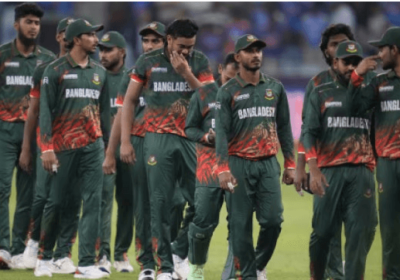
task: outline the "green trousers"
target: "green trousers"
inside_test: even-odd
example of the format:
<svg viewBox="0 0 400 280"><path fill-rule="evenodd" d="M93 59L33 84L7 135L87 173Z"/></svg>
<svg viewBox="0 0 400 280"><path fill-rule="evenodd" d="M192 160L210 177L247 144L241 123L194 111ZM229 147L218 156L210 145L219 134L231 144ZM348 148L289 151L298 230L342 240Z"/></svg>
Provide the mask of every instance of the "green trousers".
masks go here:
<svg viewBox="0 0 400 280"><path fill-rule="evenodd" d="M196 159L194 143L185 138L172 134L167 134L147 133L144 142L144 157L146 166L148 183L150 194L151 222L152 244L153 252L157 268L159 273L171 273L173 270L172 253L180 255L181 253L173 252L171 248L171 219L170 215L176 182L179 181L183 196L193 210L194 204L195 178ZM185 238L187 246L182 251L188 252L187 234ZM175 247L180 248L179 244Z"/></svg>
<svg viewBox="0 0 400 280"><path fill-rule="evenodd" d="M234 261L236 274L236 279L257 280L256 270L263 270L267 265L275 249L277 241L281 231L281 224L283 221L283 208L281 195L280 174L280 167L275 157L268 158L256 161L252 161L237 157L231 156L229 159L229 166L233 175L237 180L238 184L234 193L226 192L226 200L229 213L229 235L234 257ZM253 245L253 212L256 211L256 217L260 226L260 231L255 251Z"/></svg>
<svg viewBox="0 0 400 280"><path fill-rule="evenodd" d="M35 172L28 174L19 167L18 163L21 150L23 136L24 122L14 123L5 122L0 120L0 157L1 161L0 176L0 250L4 250L10 252L12 256L24 253L26 239L29 228L35 178ZM16 186L17 196L16 209L14 215L14 223L12 229L12 245L10 246L9 208L9 199L11 192L11 187L14 168L16 168ZM31 151L36 151L36 147L32 144ZM34 153L31 158L36 158Z"/></svg>
<svg viewBox="0 0 400 280"><path fill-rule="evenodd" d="M382 279L387 280L400 280L400 159L395 159L379 158L377 168L377 176L379 196L379 217L382 242L383 270L383 274Z"/></svg>
<svg viewBox="0 0 400 280"><path fill-rule="evenodd" d="M366 259L374 238L377 222L377 218L375 196L375 187L373 173L363 165L354 165L348 164L333 167L322 168L321 171L325 176L330 186L326 188L324 197L314 196L314 212L312 224L313 229L310 241L310 266L311 278L314 280L320 280L324 279L324 275L330 243L332 238L338 231L343 221L345 228L346 243L345 248L345 280L362 280L364 276Z"/></svg>
<svg viewBox="0 0 400 280"><path fill-rule="evenodd" d="M183 196L178 182L176 185L172 204L171 215L171 239L172 241L176 240L177 237L182 225L182 223L184 220L184 214L186 203L186 201ZM185 222L185 226L187 224L186 220Z"/></svg>
<svg viewBox="0 0 400 280"><path fill-rule="evenodd" d="M66 197L61 215L62 220L60 221L59 234L57 242L57 246L53 256L55 260L66 257L70 257L71 253L72 247L75 242L78 227L80 210L80 196L71 192L69 192ZM49 194L51 186L51 176L48 172L44 170L40 156L40 152L38 152L36 160L36 180L35 191L31 214L31 221L30 238L35 241L39 241L40 237L42 216Z"/></svg>
<svg viewBox="0 0 400 280"><path fill-rule="evenodd" d="M70 192L79 197L79 204L82 200L82 214L79 224L79 266L89 266L94 265L96 256L96 243L99 241L97 237L100 229L100 214L103 177L102 165L104 158L104 144L101 138L84 147L74 150L70 150L57 153L57 157L60 165L56 174L52 175L51 182L51 187L48 200L45 206L42 219L39 256L42 260L51 260L52 254L60 224L65 197Z"/></svg>
<svg viewBox="0 0 400 280"><path fill-rule="evenodd" d="M327 263L325 273L324 279L343 280L344 280L343 266L341 245L342 227L341 225L339 229L332 239L329 246L329 251L327 259Z"/></svg>

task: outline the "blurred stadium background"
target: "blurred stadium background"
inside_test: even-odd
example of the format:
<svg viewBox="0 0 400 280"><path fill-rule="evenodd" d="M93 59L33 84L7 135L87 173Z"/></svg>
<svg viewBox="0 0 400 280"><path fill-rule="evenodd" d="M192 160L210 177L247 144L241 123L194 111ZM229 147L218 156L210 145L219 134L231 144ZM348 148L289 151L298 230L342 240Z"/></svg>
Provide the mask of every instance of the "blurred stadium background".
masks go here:
<svg viewBox="0 0 400 280"><path fill-rule="evenodd" d="M365 55L377 52L367 44L368 40L379 38L388 27L395 25L400 26L400 3L392 2L276 2L270 3L215 2L70 2L38 2L45 12L39 43L57 53L58 46L54 39L57 22L64 17L85 18L96 24L101 23L105 25L105 31L112 30L118 31L124 35L128 43L128 53L126 63L128 67L132 66L135 60L141 53L141 42L137 31L147 23L156 20L166 24L177 18L188 17L195 20L200 27L196 47L207 55L215 72L217 72L217 66L223 59L227 52L233 51L235 39L244 34L251 33L266 41L268 46L264 53L265 57L263 67L264 72L281 80L287 90L290 104L293 134L296 139L300 136L300 119L305 86L310 78L327 67L319 49L321 33L330 23L344 23L349 25L364 48ZM15 2L0 2L0 44L13 39L15 35L13 27Z"/></svg>

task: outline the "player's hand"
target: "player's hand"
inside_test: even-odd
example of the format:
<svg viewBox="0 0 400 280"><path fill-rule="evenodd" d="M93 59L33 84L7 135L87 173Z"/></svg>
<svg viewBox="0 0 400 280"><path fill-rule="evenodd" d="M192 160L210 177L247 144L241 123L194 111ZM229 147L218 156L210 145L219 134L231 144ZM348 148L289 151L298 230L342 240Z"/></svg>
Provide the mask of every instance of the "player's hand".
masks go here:
<svg viewBox="0 0 400 280"><path fill-rule="evenodd" d="M32 171L32 167L31 162L32 164L32 158L30 150L29 150L22 148L22 150L19 159L19 165L22 170L28 173L29 173Z"/></svg>
<svg viewBox="0 0 400 280"><path fill-rule="evenodd" d="M131 143L130 142L128 143L122 143L120 147L120 158L122 162L129 164L133 164L136 162L136 158L135 151Z"/></svg>
<svg viewBox="0 0 400 280"><path fill-rule="evenodd" d="M307 175L304 168L298 167L296 167L295 175L294 180L294 184L297 192L302 196L304 195L302 188L303 186L307 186Z"/></svg>
<svg viewBox="0 0 400 280"><path fill-rule="evenodd" d="M215 135L216 135L214 130L211 128L210 127L208 134L208 140L209 144L213 145L214 147L215 143Z"/></svg>
<svg viewBox="0 0 400 280"><path fill-rule="evenodd" d="M49 152L42 153L41 157L42 161L43 168L48 172L51 173L57 173L57 168L59 167L59 163L54 151L47 151Z"/></svg>
<svg viewBox="0 0 400 280"><path fill-rule="evenodd" d="M219 183L221 188L232 193L234 193L234 187L238 186L237 185L237 181L236 178L232 175L230 171L226 171L228 172L223 172L218 175Z"/></svg>
<svg viewBox="0 0 400 280"><path fill-rule="evenodd" d="M377 60L381 59L379 55L374 55L365 58L360 62L355 70L357 74L361 76L365 75L368 71L375 70L377 66Z"/></svg>
<svg viewBox="0 0 400 280"><path fill-rule="evenodd" d="M325 194L325 187L329 187L329 185L327 182L326 177L322 173L319 168L316 168L310 172L310 188L313 193L321 197L323 197Z"/></svg>
<svg viewBox="0 0 400 280"><path fill-rule="evenodd" d="M179 54L175 51L173 51L170 57L170 60L173 67L176 72L181 76L190 71L191 71L188 63L185 57L181 54Z"/></svg>
<svg viewBox="0 0 400 280"><path fill-rule="evenodd" d="M108 175L117 173L116 172L116 163L115 156L111 156L106 153L105 160L104 158L103 166L102 164L104 174Z"/></svg>

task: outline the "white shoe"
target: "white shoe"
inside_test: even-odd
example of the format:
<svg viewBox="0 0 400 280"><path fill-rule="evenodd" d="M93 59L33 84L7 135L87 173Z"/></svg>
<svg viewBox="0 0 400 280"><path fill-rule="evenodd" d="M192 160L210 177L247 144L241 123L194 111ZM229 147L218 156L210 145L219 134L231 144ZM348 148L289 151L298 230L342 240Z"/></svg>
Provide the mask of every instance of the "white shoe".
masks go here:
<svg viewBox="0 0 400 280"><path fill-rule="evenodd" d="M111 274L111 263L107 258L105 254L100 261L98 263L98 265L97 265L100 270L109 274Z"/></svg>
<svg viewBox="0 0 400 280"><path fill-rule="evenodd" d="M0 270L9 269L11 268L11 256L9 252L5 250L0 250Z"/></svg>
<svg viewBox="0 0 400 280"><path fill-rule="evenodd" d="M184 260L182 259L178 256L173 254L172 256L173 258L174 270L176 273L179 279L186 280L189 274L190 269L189 266L188 258L184 259Z"/></svg>
<svg viewBox="0 0 400 280"><path fill-rule="evenodd" d="M157 280L172 280L172 278L171 273L162 273L157 276Z"/></svg>
<svg viewBox="0 0 400 280"><path fill-rule="evenodd" d="M19 254L19 255L12 256L11 261L11 268L14 269L26 269L25 265L24 267L23 254Z"/></svg>
<svg viewBox="0 0 400 280"><path fill-rule="evenodd" d="M125 272L129 273L134 271L134 269L130 263L128 258L126 256L124 261L114 261L113 267L118 271L116 272Z"/></svg>
<svg viewBox="0 0 400 280"><path fill-rule="evenodd" d="M102 271L95 266L93 265L94 266L78 267L76 270L75 275L74 273L74 278L87 279L94 279L109 278L109 274L105 272Z"/></svg>
<svg viewBox="0 0 400 280"><path fill-rule="evenodd" d="M23 263L26 269L33 269L36 267L38 251L38 242L31 239L29 239L23 254Z"/></svg>
<svg viewBox="0 0 400 280"><path fill-rule="evenodd" d="M59 274L71 274L75 273L76 269L73 262L70 258L66 257L65 258L59 259L56 261L52 261L52 273Z"/></svg>
<svg viewBox="0 0 400 280"><path fill-rule="evenodd" d="M345 261L342 262L343 268L343 274L345 274Z"/></svg>
<svg viewBox="0 0 400 280"><path fill-rule="evenodd" d="M155 271L150 269L146 269L140 272L138 280L154 280L155 278Z"/></svg>
<svg viewBox="0 0 400 280"><path fill-rule="evenodd" d="M172 274L172 279L175 280L180 280L180 279L176 273L175 270Z"/></svg>
<svg viewBox="0 0 400 280"><path fill-rule="evenodd" d="M265 267L262 271L257 270L257 280L267 280L267 275Z"/></svg>
<svg viewBox="0 0 400 280"><path fill-rule="evenodd" d="M34 275L37 277L48 276L48 277L52 277L51 266L52 268L52 261L50 260L45 261L43 260L37 260L37 263L34 271Z"/></svg>

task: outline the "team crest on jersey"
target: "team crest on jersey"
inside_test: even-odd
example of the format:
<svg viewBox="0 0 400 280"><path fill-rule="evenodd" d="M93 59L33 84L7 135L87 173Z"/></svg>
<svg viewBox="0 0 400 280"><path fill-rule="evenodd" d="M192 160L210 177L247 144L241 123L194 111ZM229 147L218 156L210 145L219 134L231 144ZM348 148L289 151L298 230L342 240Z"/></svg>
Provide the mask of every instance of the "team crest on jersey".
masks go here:
<svg viewBox="0 0 400 280"><path fill-rule="evenodd" d="M379 188L378 186L379 193L382 193L383 191L383 184L381 183L379 183Z"/></svg>
<svg viewBox="0 0 400 280"><path fill-rule="evenodd" d="M271 89L266 89L265 98L265 99L270 100L274 99L274 95Z"/></svg>
<svg viewBox="0 0 400 280"><path fill-rule="evenodd" d="M153 166L157 164L157 161L154 155L151 155L149 158L147 163L149 164L147 165Z"/></svg>
<svg viewBox="0 0 400 280"><path fill-rule="evenodd" d="M101 40L102 42L106 42L110 41L110 35L109 34L105 34L102 38Z"/></svg>
<svg viewBox="0 0 400 280"><path fill-rule="evenodd" d="M346 50L346 51L350 53L354 53L358 51L355 44L348 44Z"/></svg>
<svg viewBox="0 0 400 280"><path fill-rule="evenodd" d="M247 41L250 42L251 42L257 39L252 35L248 35L247 37Z"/></svg>
<svg viewBox="0 0 400 280"><path fill-rule="evenodd" d="M92 81L95 85L99 85L100 83L100 78L98 74L96 73L95 72L92 80Z"/></svg>
<svg viewBox="0 0 400 280"><path fill-rule="evenodd" d="M158 29L157 28L157 24L156 23L152 23L149 25L149 29L150 28L154 30Z"/></svg>

